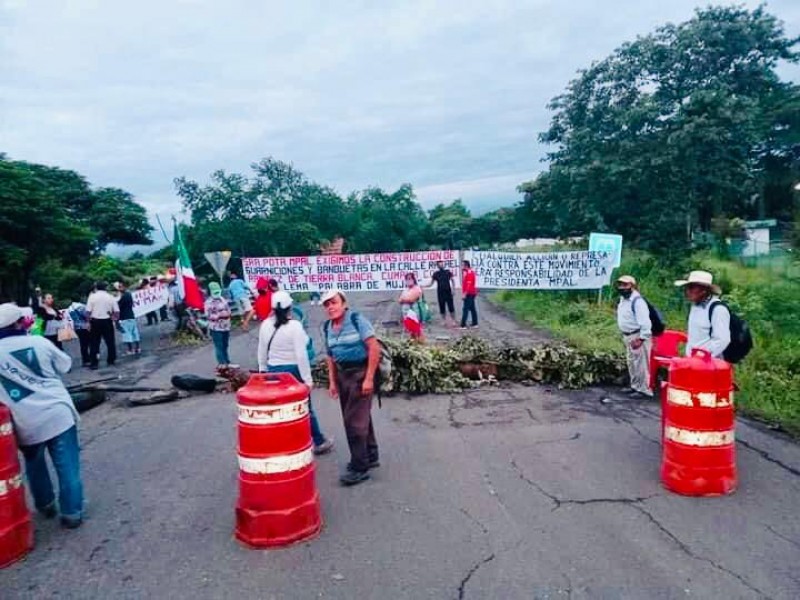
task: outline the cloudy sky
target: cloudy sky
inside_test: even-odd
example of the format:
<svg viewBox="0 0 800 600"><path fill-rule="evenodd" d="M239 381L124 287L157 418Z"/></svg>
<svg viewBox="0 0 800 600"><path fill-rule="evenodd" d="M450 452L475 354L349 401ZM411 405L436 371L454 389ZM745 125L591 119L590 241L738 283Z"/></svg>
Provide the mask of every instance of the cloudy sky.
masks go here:
<svg viewBox="0 0 800 600"><path fill-rule="evenodd" d="M562 91L577 70L605 56L622 43L667 22L685 21L702 2L690 0L625 0L435 1L412 0L372 2L242 1L0 0L0 151L14 158L56 165L80 171L96 186L120 186L134 193L150 212L167 216L181 210L171 181L180 174L203 181L216 168L244 172L251 162L268 155L291 162L311 178L345 193L372 185L390 188L412 182L424 206L461 197L477 210L517 201L516 185L536 175L544 150L535 139L548 123L547 101ZM785 21L788 34L800 35L800 0L772 0L767 7ZM800 81L800 70L791 67L785 76Z"/></svg>

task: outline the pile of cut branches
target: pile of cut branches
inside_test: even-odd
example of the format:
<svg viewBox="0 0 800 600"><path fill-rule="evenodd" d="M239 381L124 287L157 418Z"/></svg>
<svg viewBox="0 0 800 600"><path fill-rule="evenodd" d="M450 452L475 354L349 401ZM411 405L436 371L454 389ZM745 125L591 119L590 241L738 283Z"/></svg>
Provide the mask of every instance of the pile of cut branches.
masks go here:
<svg viewBox="0 0 800 600"><path fill-rule="evenodd" d="M393 364L392 380L382 386L384 391L416 394L433 393L452 393L481 384L463 375L467 366L491 366L499 381L532 381L573 389L596 385L620 383L625 371L624 357L612 352L592 352L582 351L561 342L529 347L504 346L496 347L479 338L465 337L446 345L421 345L412 341L390 338L384 340L392 356ZM314 378L319 385L327 387L327 365L322 361L314 368Z"/></svg>

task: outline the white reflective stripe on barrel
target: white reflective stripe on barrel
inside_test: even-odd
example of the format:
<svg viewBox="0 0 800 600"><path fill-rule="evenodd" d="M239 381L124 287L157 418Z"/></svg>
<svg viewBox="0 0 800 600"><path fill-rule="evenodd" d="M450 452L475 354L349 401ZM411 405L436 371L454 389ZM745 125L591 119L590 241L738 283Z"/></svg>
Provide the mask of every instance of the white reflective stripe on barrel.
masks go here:
<svg viewBox="0 0 800 600"><path fill-rule="evenodd" d="M668 389L667 398L668 402L672 404L684 406L693 406L692 397L690 392L685 390L669 387Z"/></svg>
<svg viewBox="0 0 800 600"><path fill-rule="evenodd" d="M700 407L707 408L723 408L732 405L732 398L733 392L730 392L730 397L721 396L714 392L698 392L694 397ZM667 400L670 404L691 407L695 406L693 399L692 393L686 390L668 387Z"/></svg>
<svg viewBox="0 0 800 600"><path fill-rule="evenodd" d="M671 426L666 426L664 435L666 439L678 443L691 446L704 447L713 447L730 445L734 443L735 436L733 430L727 431L697 431L681 429Z"/></svg>
<svg viewBox="0 0 800 600"><path fill-rule="evenodd" d="M246 473L253 474L272 474L288 472L304 468L313 463L313 450L310 448L299 453L286 455L274 456L266 458L252 458L240 456L238 458L240 470Z"/></svg>
<svg viewBox="0 0 800 600"><path fill-rule="evenodd" d="M23 484L22 475L17 475L7 480L0 480L0 497L7 495L11 491L19 489Z"/></svg>
<svg viewBox="0 0 800 600"><path fill-rule="evenodd" d="M274 405L254 406L238 404L238 418L239 422L252 425L271 425L290 422L300 419L309 414L309 405L308 398L300 401L279 405Z"/></svg>
<svg viewBox="0 0 800 600"><path fill-rule="evenodd" d="M8 436L13 434L13 427L11 423L7 422L5 423L0 424L0 436Z"/></svg>

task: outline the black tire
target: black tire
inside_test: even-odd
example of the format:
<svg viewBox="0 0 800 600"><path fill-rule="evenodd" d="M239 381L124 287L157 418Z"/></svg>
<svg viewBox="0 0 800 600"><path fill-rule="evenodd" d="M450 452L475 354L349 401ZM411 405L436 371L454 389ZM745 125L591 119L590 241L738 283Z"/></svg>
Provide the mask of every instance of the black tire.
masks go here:
<svg viewBox="0 0 800 600"><path fill-rule="evenodd" d="M180 375L176 375L171 378L171 382L173 386L179 389L187 391L197 391L211 393L215 391L217 383L216 378L207 378L189 374L184 374Z"/></svg>

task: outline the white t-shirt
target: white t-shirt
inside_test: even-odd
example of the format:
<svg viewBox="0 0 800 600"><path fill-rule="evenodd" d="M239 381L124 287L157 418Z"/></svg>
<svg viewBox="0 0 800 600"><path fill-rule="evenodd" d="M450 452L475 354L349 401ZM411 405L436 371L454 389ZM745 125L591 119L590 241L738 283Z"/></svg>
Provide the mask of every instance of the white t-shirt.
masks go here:
<svg viewBox="0 0 800 600"><path fill-rule="evenodd" d="M259 371L266 371L268 365L274 366L297 365L304 383L310 386L314 384L307 352L308 336L300 322L292 319L287 323L275 330L275 317L271 316L261 326L259 335L258 356Z"/></svg>
<svg viewBox="0 0 800 600"><path fill-rule="evenodd" d="M117 300L110 294L106 291L96 291L89 296L86 307L86 311L91 314L92 319L106 320L112 318L113 314L119 314L119 306Z"/></svg>

